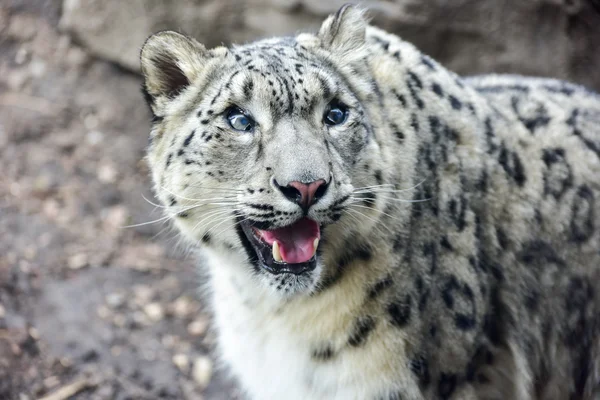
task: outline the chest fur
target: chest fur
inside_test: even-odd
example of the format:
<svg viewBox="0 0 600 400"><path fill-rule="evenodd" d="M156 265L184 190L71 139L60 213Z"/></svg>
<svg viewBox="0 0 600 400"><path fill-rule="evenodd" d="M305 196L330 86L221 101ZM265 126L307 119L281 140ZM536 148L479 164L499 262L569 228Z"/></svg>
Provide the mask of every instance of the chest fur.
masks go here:
<svg viewBox="0 0 600 400"><path fill-rule="evenodd" d="M261 399L358 399L369 398L388 391L392 382L410 393L413 385L408 372L404 378L396 366L403 357L405 338L392 330L383 322L366 328L370 332L363 338L356 338L356 323L362 319L356 312L364 301L361 295L353 296L349 286L352 279L340 284L340 290L333 290L300 301L268 302L274 298L268 293L256 294L256 286L252 285L252 291L246 289L252 282L252 278L245 274L233 275L235 257L225 258L221 255L213 254L208 257L211 268L215 327L218 332L220 355L250 394L250 398ZM415 399L420 398L415 388ZM225 267L224 262L234 265ZM390 346L394 346L394 351L390 352Z"/></svg>

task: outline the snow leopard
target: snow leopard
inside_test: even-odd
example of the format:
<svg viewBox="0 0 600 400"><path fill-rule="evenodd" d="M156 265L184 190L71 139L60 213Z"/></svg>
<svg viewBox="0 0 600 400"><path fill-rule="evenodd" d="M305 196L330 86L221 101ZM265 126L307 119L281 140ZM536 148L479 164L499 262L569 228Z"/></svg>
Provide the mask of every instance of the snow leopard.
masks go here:
<svg viewBox="0 0 600 400"><path fill-rule="evenodd" d="M600 399L600 188L600 96L582 86L554 79L503 75L459 77L405 41L371 25L362 9L347 5L325 20L317 32L208 49L196 40L168 30L152 35L141 50L144 93L153 115L147 155L156 194L169 218L198 255L212 309L219 356L249 399L361 399L372 400L471 399Z"/></svg>

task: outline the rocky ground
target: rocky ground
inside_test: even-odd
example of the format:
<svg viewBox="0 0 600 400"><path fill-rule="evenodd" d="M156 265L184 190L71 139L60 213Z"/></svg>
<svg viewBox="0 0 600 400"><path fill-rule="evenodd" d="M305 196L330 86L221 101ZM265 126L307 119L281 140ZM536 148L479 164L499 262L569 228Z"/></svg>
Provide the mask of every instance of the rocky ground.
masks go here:
<svg viewBox="0 0 600 400"><path fill-rule="evenodd" d="M135 57L142 40L152 30L195 25L187 7L198 7L194 15L231 26L226 31L203 26L195 35L210 35L203 42L240 41L315 24L340 4L317 1L248 0L242 14L219 6L233 2L183 0L179 15L162 0L143 1L39 0L1 0L0 5L0 399L233 399L239 397L233 384L216 367L210 352L215 341L209 325L209 313L197 290L201 278L195 273L193 260L155 206L143 158L150 118L141 98ZM494 17L494 6L476 8L470 19L456 9L452 18L436 19L447 13L416 1L372 1L378 24L397 31L460 72L507 71L559 76L600 88L600 54L598 50L600 23L592 1L535 0L535 7ZM503 39L501 26L488 23L504 16L510 24L509 36L520 40ZM537 36L525 27L529 13L539 13ZM148 12L128 25L128 16L138 14L137 6ZM469 1L454 2L464 8ZM125 9L115 13L115 4Z"/></svg>
<svg viewBox="0 0 600 400"><path fill-rule="evenodd" d="M162 218L160 211L143 198L153 199L143 156L150 119L140 96L140 77L113 64L98 60L57 30L60 8L57 1L34 6L8 8L0 5L0 219L0 399L65 399L76 392L75 399L234 399L234 387L216 372L210 353L214 340L209 328L209 316L197 293L198 279L191 260L179 246L174 232L160 222L129 228L122 227Z"/></svg>

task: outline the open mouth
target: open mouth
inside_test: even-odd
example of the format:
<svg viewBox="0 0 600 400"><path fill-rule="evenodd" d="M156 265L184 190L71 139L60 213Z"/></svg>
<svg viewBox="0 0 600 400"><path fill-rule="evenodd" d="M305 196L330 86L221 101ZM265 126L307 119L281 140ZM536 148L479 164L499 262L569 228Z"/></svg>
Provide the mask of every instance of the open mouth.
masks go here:
<svg viewBox="0 0 600 400"><path fill-rule="evenodd" d="M308 218L303 218L291 225L273 230L262 230L247 224L242 224L242 230L256 253L263 268L274 274L291 273L299 275L305 272L314 270L316 266L316 253L320 238L320 228L318 223Z"/></svg>

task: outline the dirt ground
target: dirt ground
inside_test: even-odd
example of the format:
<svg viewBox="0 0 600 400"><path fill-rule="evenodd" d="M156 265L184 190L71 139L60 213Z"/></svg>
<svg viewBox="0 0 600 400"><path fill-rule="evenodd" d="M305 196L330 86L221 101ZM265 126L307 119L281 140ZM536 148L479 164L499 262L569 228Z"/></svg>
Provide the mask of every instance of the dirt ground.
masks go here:
<svg viewBox="0 0 600 400"><path fill-rule="evenodd" d="M193 261L178 243L175 233L161 221L132 228L121 227L161 219L160 209L153 206L147 167L143 159L149 126L149 114L142 105L139 77L106 62L94 59L57 29L60 1L9 1L7 7L2 0L0 10L0 399L236 399L235 387L218 371L210 354L215 339L208 326L208 315L197 291L200 279L194 270Z"/></svg>

